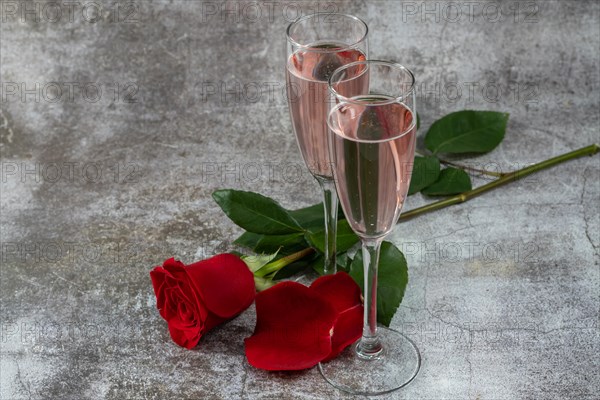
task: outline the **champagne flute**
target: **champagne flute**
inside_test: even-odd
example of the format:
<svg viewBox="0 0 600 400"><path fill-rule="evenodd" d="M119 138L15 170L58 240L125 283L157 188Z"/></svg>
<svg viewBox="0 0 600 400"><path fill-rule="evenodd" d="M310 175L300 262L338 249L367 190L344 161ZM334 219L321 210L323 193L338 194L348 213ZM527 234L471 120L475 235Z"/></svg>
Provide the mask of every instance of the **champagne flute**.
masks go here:
<svg viewBox="0 0 600 400"><path fill-rule="evenodd" d="M367 56L367 25L360 19L351 15L335 13L316 13L299 18L287 27L287 61L286 72L289 109L297 142L306 165L322 189L325 214L325 231L324 274L336 273L336 237L338 202L329 161L327 115L330 108L329 102L328 79L335 69L345 64L359 60L365 60Z"/></svg>
<svg viewBox="0 0 600 400"><path fill-rule="evenodd" d="M371 395L387 393L400 388L412 381L418 372L421 360L419 350L409 338L394 330L377 326L377 275L380 246L384 238L393 230L408 192L414 159L416 136L415 80L411 71L399 64L385 61L370 60L353 62L337 69L330 77L329 88L336 101L328 115L328 124L331 131L330 150L337 192L345 215L354 232L361 238L364 267L364 325L362 338L339 357L329 362L319 364L319 369L326 380L335 386L350 393Z"/></svg>

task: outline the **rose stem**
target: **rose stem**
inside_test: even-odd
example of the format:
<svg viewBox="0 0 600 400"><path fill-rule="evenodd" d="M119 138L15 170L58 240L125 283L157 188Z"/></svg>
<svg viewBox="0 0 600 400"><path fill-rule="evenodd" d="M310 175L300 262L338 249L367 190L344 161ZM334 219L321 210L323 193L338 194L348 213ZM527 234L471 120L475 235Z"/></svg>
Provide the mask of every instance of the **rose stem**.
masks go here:
<svg viewBox="0 0 600 400"><path fill-rule="evenodd" d="M595 155L600 149L599 144L593 144L568 153L563 154L546 160L536 164L508 173L501 177L487 184L463 193L420 207L401 214L400 220L403 221L417 216L453 205L465 202L482 194L504 185L508 183L516 181L536 172L549 168L567 161L588 155Z"/></svg>
<svg viewBox="0 0 600 400"><path fill-rule="evenodd" d="M508 174L507 173L491 171L483 169L480 169L456 163L446 160L440 158L436 156L441 164L452 166L464 170L468 171L477 172L485 175L497 177L502 177ZM425 157L423 153L415 152L420 156Z"/></svg>
<svg viewBox="0 0 600 400"><path fill-rule="evenodd" d="M455 167L461 169L469 171L477 172L485 175L497 177L503 177L509 174L510 173L499 172L486 170L484 169L480 169L464 165L456 163L441 159L438 160L443 164Z"/></svg>
<svg viewBox="0 0 600 400"><path fill-rule="evenodd" d="M303 258L308 255L314 253L314 249L309 247L287 256L281 258L266 265L254 273L254 275L259 277L263 277L271 273L275 272L292 263Z"/></svg>

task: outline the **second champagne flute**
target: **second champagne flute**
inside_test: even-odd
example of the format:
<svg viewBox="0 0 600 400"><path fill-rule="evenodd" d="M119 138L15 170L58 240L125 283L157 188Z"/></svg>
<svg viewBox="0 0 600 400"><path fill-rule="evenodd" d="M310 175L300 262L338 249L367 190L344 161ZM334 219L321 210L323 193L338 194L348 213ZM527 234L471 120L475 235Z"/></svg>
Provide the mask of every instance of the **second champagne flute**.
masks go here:
<svg viewBox="0 0 600 400"><path fill-rule="evenodd" d="M316 13L301 18L290 24L287 30L287 62L286 69L288 101L293 127L302 156L311 173L319 183L323 191L325 218L325 234L324 275L336 272L335 247L338 204L329 158L327 117L330 107L329 102L328 81L332 73L339 67L349 63L366 59L368 50L367 39L368 28L364 22L355 16L335 13Z"/></svg>
<svg viewBox="0 0 600 400"><path fill-rule="evenodd" d="M382 242L393 230L397 222L409 188L414 159L416 136L416 107L415 80L412 72L400 64L384 61L371 60L351 63L341 67L333 73L330 79L330 88L337 101L329 115L328 122L332 132L331 147L332 165L335 173L337 190L346 218L352 229L361 238L363 264L364 324L362 337L353 348L348 349L337 358L318 365L327 382L352 394L373 395L387 393L405 386L414 379L420 368L420 354L414 343L399 331L377 326L377 282L380 248Z"/></svg>

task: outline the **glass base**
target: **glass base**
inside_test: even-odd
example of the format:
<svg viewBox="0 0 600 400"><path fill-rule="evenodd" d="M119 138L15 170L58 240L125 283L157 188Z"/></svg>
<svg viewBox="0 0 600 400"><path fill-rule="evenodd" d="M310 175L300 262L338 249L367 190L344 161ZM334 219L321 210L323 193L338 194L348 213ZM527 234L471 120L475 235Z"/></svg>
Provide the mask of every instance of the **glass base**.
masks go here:
<svg viewBox="0 0 600 400"><path fill-rule="evenodd" d="M368 359L357 356L356 347L360 341L344 350L338 357L330 361L319 364L319 371L328 382L339 389L352 394L361 395L378 395L388 393L401 388L410 383L417 375L421 365L421 356L417 346L407 337L398 331L378 326L378 334L383 350L375 357Z"/></svg>

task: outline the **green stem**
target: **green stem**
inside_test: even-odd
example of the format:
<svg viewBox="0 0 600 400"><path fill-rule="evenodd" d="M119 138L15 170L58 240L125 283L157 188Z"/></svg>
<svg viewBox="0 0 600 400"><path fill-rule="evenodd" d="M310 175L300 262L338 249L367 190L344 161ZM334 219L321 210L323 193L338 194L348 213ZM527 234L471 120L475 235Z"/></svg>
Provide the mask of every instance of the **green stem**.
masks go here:
<svg viewBox="0 0 600 400"><path fill-rule="evenodd" d="M507 175L507 173L491 171L483 169L480 169L472 167L442 159L436 156L441 164L452 166L463 170L475 172L490 176L498 177L502 177ZM425 157L423 154L416 152L419 155Z"/></svg>
<svg viewBox="0 0 600 400"><path fill-rule="evenodd" d="M279 270L288 265L305 257L306 256L315 252L314 248L306 248L290 255L283 257L268 264L263 267L254 273L255 276L260 277L264 277L270 274Z"/></svg>
<svg viewBox="0 0 600 400"><path fill-rule="evenodd" d="M465 202L484 193L511 182L516 181L536 172L549 168L567 161L588 155L593 155L600 151L600 146L593 144L568 153L563 154L558 156L524 168L508 173L501 177L489 183L469 191L417 208L401 214L400 220L406 220L417 216L453 205Z"/></svg>
<svg viewBox="0 0 600 400"><path fill-rule="evenodd" d="M441 159L438 160L443 164L455 167L461 169L474 172L477 172L485 175L497 177L503 177L509 174L508 173L491 171L472 167L456 163Z"/></svg>

